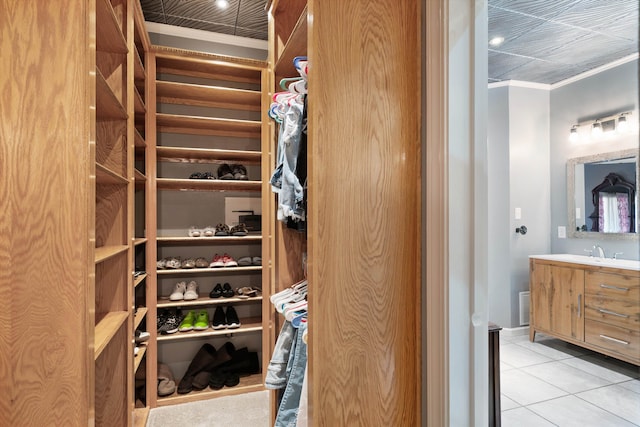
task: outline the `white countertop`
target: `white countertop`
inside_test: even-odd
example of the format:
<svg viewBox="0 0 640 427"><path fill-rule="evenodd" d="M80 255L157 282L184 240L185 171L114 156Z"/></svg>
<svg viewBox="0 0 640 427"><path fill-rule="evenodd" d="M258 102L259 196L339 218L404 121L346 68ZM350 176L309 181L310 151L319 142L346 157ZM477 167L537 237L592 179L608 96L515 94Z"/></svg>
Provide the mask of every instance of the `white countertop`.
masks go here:
<svg viewBox="0 0 640 427"><path fill-rule="evenodd" d="M629 260L605 258L605 259L583 255L563 254L547 254L543 255L530 255L529 258L566 262L588 265L621 269L640 271L640 261L636 260Z"/></svg>

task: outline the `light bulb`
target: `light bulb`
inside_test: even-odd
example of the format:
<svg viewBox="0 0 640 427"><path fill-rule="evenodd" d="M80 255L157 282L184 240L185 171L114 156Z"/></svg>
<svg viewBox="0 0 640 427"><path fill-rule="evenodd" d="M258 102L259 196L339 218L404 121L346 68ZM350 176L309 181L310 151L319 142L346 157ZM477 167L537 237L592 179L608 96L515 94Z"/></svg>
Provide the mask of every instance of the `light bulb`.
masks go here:
<svg viewBox="0 0 640 427"><path fill-rule="evenodd" d="M627 118L623 115L622 115L618 118L617 127L618 132L623 133L629 131L629 124L626 119Z"/></svg>
<svg viewBox="0 0 640 427"><path fill-rule="evenodd" d="M570 130L569 141L574 143L579 141L578 129L577 126L574 125Z"/></svg>
<svg viewBox="0 0 640 427"><path fill-rule="evenodd" d="M592 132L591 130L592 135L594 138L598 138L602 136L603 133L602 126L599 121L596 121L592 126Z"/></svg>
<svg viewBox="0 0 640 427"><path fill-rule="evenodd" d="M494 37L489 40L489 44L494 47L496 47L500 45L504 42L504 37L499 36L495 36L497 37Z"/></svg>
<svg viewBox="0 0 640 427"><path fill-rule="evenodd" d="M229 5L229 4L228 0L217 0L216 3L217 6L222 9L226 9Z"/></svg>

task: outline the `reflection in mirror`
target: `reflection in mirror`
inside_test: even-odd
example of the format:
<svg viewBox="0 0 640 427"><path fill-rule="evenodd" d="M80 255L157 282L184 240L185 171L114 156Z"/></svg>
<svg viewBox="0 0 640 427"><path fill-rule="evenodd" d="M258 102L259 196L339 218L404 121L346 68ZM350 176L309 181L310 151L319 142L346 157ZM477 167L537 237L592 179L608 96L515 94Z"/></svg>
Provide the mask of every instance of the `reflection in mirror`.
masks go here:
<svg viewBox="0 0 640 427"><path fill-rule="evenodd" d="M567 162L567 199L570 236L575 237L588 237L628 239L638 239L638 213L637 186L639 170L637 149L633 149L572 159Z"/></svg>

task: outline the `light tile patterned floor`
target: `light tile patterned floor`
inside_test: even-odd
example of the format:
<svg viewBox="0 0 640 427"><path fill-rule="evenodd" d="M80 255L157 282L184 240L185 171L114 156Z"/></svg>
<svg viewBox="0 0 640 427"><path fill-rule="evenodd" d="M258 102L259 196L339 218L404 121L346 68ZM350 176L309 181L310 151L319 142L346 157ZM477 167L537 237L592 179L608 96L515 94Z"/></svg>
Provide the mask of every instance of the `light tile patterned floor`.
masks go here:
<svg viewBox="0 0 640 427"><path fill-rule="evenodd" d="M502 427L550 426L575 427L640 427L640 368L537 333L535 343L529 342L528 335L509 336L502 333L500 338Z"/></svg>

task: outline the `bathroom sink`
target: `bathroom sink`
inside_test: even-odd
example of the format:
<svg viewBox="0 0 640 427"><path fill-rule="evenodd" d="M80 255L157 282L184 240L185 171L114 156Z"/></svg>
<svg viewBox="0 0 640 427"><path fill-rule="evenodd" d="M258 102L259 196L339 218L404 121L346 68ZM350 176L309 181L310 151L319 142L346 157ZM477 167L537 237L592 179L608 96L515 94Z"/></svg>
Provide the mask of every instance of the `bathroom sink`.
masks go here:
<svg viewBox="0 0 640 427"><path fill-rule="evenodd" d="M551 260L568 262L589 265L606 267L623 269L640 271L640 261L634 260L617 259L605 258L605 259L583 255L565 254L548 254L546 255L533 255L529 258L533 258Z"/></svg>

